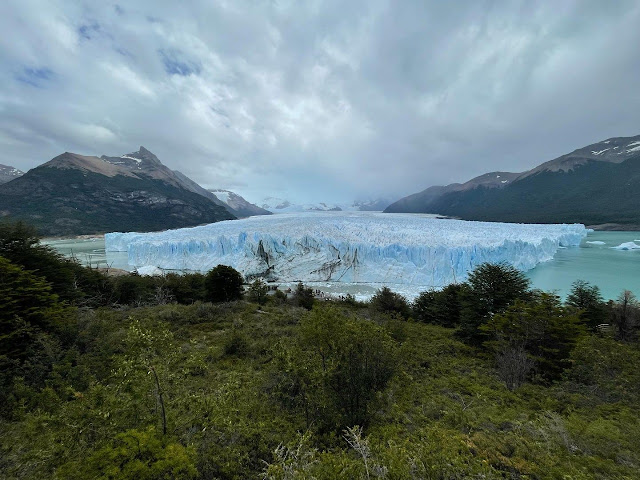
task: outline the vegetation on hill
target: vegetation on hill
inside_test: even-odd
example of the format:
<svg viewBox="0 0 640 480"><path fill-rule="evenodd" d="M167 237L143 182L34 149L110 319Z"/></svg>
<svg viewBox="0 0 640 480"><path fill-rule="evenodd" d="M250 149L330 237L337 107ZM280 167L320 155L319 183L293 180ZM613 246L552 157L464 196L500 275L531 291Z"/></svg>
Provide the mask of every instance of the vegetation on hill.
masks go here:
<svg viewBox="0 0 640 480"><path fill-rule="evenodd" d="M613 223L621 225L640 225L640 212L637 207L640 202L640 156L635 156L619 164L592 160L569 171L541 171L508 184L503 188L493 188L482 186L466 190L446 192L438 195L425 195L417 194L406 198L387 208L385 212L435 213L469 220L536 223L582 223L589 225Z"/></svg>
<svg viewBox="0 0 640 480"><path fill-rule="evenodd" d="M1 215L13 221L22 220L36 227L41 235L54 236L100 233L111 231L148 231L191 226L234 218L225 208L198 194L140 174L136 177L118 175L111 177L78 169L65 169L41 166L31 170L21 177L0 187Z"/></svg>
<svg viewBox="0 0 640 480"><path fill-rule="evenodd" d="M466 283L424 293L412 304L385 288L370 302L316 300L302 284L289 299L282 293L268 296L262 283L254 281L247 299L237 299L237 273L225 266L210 275L125 276L109 278L70 262L37 243L32 228L8 224L0 232L0 477L8 479L44 478L73 479L288 479L427 478L631 479L640 477L640 347L637 337L640 320L640 305L630 292L623 292L618 302L603 303L597 288L578 282L565 304L550 293L532 291L520 273L503 265L484 265Z"/></svg>

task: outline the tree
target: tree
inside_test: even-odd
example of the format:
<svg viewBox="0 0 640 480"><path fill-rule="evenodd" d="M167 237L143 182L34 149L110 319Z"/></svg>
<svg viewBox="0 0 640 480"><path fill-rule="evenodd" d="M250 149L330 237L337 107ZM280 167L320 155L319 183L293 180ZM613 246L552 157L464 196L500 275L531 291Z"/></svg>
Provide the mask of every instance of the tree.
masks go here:
<svg viewBox="0 0 640 480"><path fill-rule="evenodd" d="M21 222L9 223L0 221L0 256L4 257L13 263L44 278L51 284L52 292L57 294L61 300L93 306L103 305L107 303L110 296L111 286L108 278L101 272L84 267L74 260L66 259L50 247L40 244L40 240L35 228Z"/></svg>
<svg viewBox="0 0 640 480"><path fill-rule="evenodd" d="M371 305L373 309L379 312L387 314L396 314L401 316L402 318L406 319L410 318L411 310L407 301L403 296L392 291L386 286L384 286L375 293L371 300Z"/></svg>
<svg viewBox="0 0 640 480"><path fill-rule="evenodd" d="M315 300L312 289L306 287L300 282L297 286L293 296L294 302L296 305L304 308L308 310L312 309Z"/></svg>
<svg viewBox="0 0 640 480"><path fill-rule="evenodd" d="M632 292L625 290L620 295L617 300L613 305L612 313L611 317L613 326L615 327L616 338L622 341L630 341L635 339L637 330L640 325L640 304Z"/></svg>
<svg viewBox="0 0 640 480"><path fill-rule="evenodd" d="M510 365L499 365L508 375L503 379L509 387L518 387L517 383L524 379L522 373L516 376L516 372L521 372L527 365L523 352L536 363L536 371L544 380L555 380L568 365L568 360L575 344L586 332L577 314L561 305L559 297L548 293L538 293L529 301L517 300L503 312L493 316L481 327L482 331L490 334L490 339L485 342L485 346L491 348L501 360L512 361ZM513 377L519 381L508 380Z"/></svg>
<svg viewBox="0 0 640 480"><path fill-rule="evenodd" d="M467 285L462 291L461 325L458 333L461 338L471 343L479 344L486 339L486 334L478 328L491 319L493 315L503 312L514 302L519 299L525 299L530 296L529 287L529 281L523 273L510 265L503 263L496 264L486 263L479 266L470 274Z"/></svg>
<svg viewBox="0 0 640 480"><path fill-rule="evenodd" d="M463 286L456 284L451 284L446 286L441 290L429 290L421 293L415 300L412 305L412 311L415 319L422 322L435 324L447 327L454 327L458 325L460 321L460 314L461 308L460 299Z"/></svg>
<svg viewBox="0 0 640 480"><path fill-rule="evenodd" d="M248 297L250 301L257 303L260 305L265 305L268 299L268 287L265 282L260 279L256 279L250 284L249 288Z"/></svg>
<svg viewBox="0 0 640 480"><path fill-rule="evenodd" d="M232 267L224 265L219 265L206 273L205 280L206 299L212 302L226 302L240 300L243 295L243 279L241 274Z"/></svg>
<svg viewBox="0 0 640 480"><path fill-rule="evenodd" d="M6 356L10 358L23 358L27 351L26 345L31 343L35 334L39 331L45 331L57 328L64 312L63 306L58 302L58 296L51 292L51 286L44 279L24 270L19 266L13 264L4 258L0 256L0 356Z"/></svg>
<svg viewBox="0 0 640 480"><path fill-rule="evenodd" d="M606 322L606 307L598 286L591 286L589 283L582 280L578 280L573 283L570 292L566 300L566 305L577 310L584 322L589 328L594 329L599 325Z"/></svg>

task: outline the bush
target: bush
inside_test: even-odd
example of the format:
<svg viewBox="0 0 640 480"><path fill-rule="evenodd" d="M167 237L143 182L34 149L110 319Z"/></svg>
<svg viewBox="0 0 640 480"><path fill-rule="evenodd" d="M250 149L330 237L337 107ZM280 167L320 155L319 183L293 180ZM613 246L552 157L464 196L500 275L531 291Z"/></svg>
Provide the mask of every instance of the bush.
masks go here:
<svg viewBox="0 0 640 480"><path fill-rule="evenodd" d="M588 283L581 280L573 282L571 291L567 297L565 304L577 310L583 322L593 330L600 324L606 323L607 319L607 314L606 305L597 286L592 286Z"/></svg>
<svg viewBox="0 0 640 480"><path fill-rule="evenodd" d="M204 284L205 276L199 273L180 274L172 273L168 273L164 278L163 288L166 288L178 303L188 305L196 302L205 300L205 288Z"/></svg>
<svg viewBox="0 0 640 480"><path fill-rule="evenodd" d="M371 419L372 406L378 398L377 393L385 388L395 372L397 344L384 328L369 320L360 320L347 317L334 307L315 309L301 321L299 338L293 347L285 347L279 356L280 370L279 375L280 397L285 405L300 409L304 412L308 422L316 422L324 429L335 431L354 425L368 425Z"/></svg>
<svg viewBox="0 0 640 480"><path fill-rule="evenodd" d="M447 327L454 327L458 325L460 321L461 304L460 301L462 286L458 284L452 284L445 287L441 290L430 290L421 293L412 304L412 310L414 318L420 322L435 324Z"/></svg>
<svg viewBox="0 0 640 480"><path fill-rule="evenodd" d="M405 319L410 318L411 310L408 303L405 298L401 295L391 291L388 287L385 286L378 290L371 300L371 307L376 311L387 314L395 314Z"/></svg>
<svg viewBox="0 0 640 480"><path fill-rule="evenodd" d="M537 374L546 380L557 380L565 367L569 366L569 358L575 344L586 332L577 315L572 311L562 306L558 297L547 293L541 293L528 302L518 300L503 312L492 317L486 324L481 327L482 331L490 333L492 339L484 343L495 351L499 359L511 362L511 370L500 364L501 370L509 372L509 377L517 371L522 375L522 370L533 365L521 354L525 352L529 358L535 361Z"/></svg>
<svg viewBox="0 0 640 480"><path fill-rule="evenodd" d="M34 228L21 222L12 223L0 222L0 255L14 264L19 265L41 277L50 283L53 293L57 294L62 301L90 306L107 305L111 292L111 285L109 279L99 271L84 267L74 260L66 259L51 248L40 244L40 240Z"/></svg>
<svg viewBox="0 0 640 480"><path fill-rule="evenodd" d="M312 310L315 299L311 288L307 288L300 282L297 286L293 296L294 304L308 310Z"/></svg>
<svg viewBox="0 0 640 480"><path fill-rule="evenodd" d="M523 273L515 268L505 263L495 264L486 263L479 266L471 273L467 285L461 289L461 303L460 328L458 335L467 342L480 345L486 338L486 334L478 328L492 318L495 314L503 312L518 299L525 300L530 297L529 286L529 281Z"/></svg>
<svg viewBox="0 0 640 480"><path fill-rule="evenodd" d="M260 305L265 305L268 299L268 286L261 279L257 279L250 284L248 294L248 299L253 302L257 303Z"/></svg>
<svg viewBox="0 0 640 480"><path fill-rule="evenodd" d="M204 283L206 294L206 300L213 302L228 302L242 299L243 293L243 279L241 274L236 270L231 267L224 265L219 265L206 274Z"/></svg>

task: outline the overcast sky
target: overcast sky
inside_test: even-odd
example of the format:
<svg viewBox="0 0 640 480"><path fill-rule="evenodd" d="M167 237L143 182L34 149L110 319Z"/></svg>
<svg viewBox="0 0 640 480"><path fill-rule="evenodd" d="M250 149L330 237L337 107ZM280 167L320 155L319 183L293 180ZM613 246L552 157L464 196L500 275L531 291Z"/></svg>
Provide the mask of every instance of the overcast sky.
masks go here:
<svg viewBox="0 0 640 480"><path fill-rule="evenodd" d="M121 155L145 146L171 168L180 170L204 186L231 189L256 202L269 194L297 202L339 201L411 194L432 185L463 181L491 170L521 171L575 149L610 137L640 135L640 1L423 1L188 1L58 1L2 0L0 6L0 162L26 170L67 151L90 155Z"/></svg>

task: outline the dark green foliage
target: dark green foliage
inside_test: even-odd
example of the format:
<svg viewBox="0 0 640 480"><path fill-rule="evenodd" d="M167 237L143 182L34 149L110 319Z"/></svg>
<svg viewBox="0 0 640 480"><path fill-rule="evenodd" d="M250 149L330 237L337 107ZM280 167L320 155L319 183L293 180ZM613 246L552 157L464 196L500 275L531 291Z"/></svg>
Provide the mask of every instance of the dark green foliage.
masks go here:
<svg viewBox="0 0 640 480"><path fill-rule="evenodd" d="M326 429L338 431L350 425L367 425L371 420L371 408L377 393L384 389L394 373L396 343L383 328L370 321L365 321L347 317L335 308L316 308L302 320L297 344L292 348L280 352L280 393L286 405L296 407L304 413L308 424L317 423Z"/></svg>
<svg viewBox="0 0 640 480"><path fill-rule="evenodd" d="M253 302L263 305L267 303L268 297L268 286L261 279L257 279L250 284L248 292L248 299Z"/></svg>
<svg viewBox="0 0 640 480"><path fill-rule="evenodd" d="M315 300L312 288L307 288L300 282L297 286L293 296L293 300L294 304L305 309L310 310L313 308L314 302Z"/></svg>
<svg viewBox="0 0 640 480"><path fill-rule="evenodd" d="M204 275L199 273L180 274L172 273L164 275L164 280L161 287L164 288L175 298L175 301L181 304L191 304L197 301L204 301L205 297Z"/></svg>
<svg viewBox="0 0 640 480"><path fill-rule="evenodd" d="M616 402L632 403L640 401L640 369L636 367L640 364L640 349L637 345L619 342L611 338L594 335L582 337L571 354L571 360L573 367L566 374L569 385L577 391L590 397L591 401L618 403Z"/></svg>
<svg viewBox="0 0 640 480"><path fill-rule="evenodd" d="M223 349L225 355L233 355L241 357L247 355L249 352L249 343L244 333L237 328L233 328L230 333L227 337L224 342Z"/></svg>
<svg viewBox="0 0 640 480"><path fill-rule="evenodd" d="M39 331L53 329L64 311L58 301L57 295L51 293L51 286L42 278L25 271L20 267L12 264L4 258L0 256L0 357L17 358L24 358L27 352L27 346L32 342Z"/></svg>
<svg viewBox="0 0 640 480"><path fill-rule="evenodd" d="M123 305L141 305L149 302L154 294L156 287L157 279L151 276L142 276L135 273L118 277L113 280L114 288L114 302Z"/></svg>
<svg viewBox="0 0 640 480"><path fill-rule="evenodd" d="M411 313L411 309L407 301L403 296L392 291L386 286L384 286L375 293L370 302L371 307L376 311L381 313L393 315L394 314L406 319L410 317Z"/></svg>
<svg viewBox="0 0 640 480"><path fill-rule="evenodd" d="M615 331L615 335L618 340L625 341L631 341L636 340L638 332L640 328L640 303L631 291L625 290L619 296L616 302L612 303L610 318Z"/></svg>
<svg viewBox="0 0 640 480"><path fill-rule="evenodd" d="M579 280L572 284L572 288L565 302L567 306L572 307L579 312L580 317L587 326L593 330L597 326L601 324L606 323L608 314L605 303L598 287L592 286L587 282Z"/></svg>
<svg viewBox="0 0 640 480"><path fill-rule="evenodd" d="M231 267L224 265L218 265L206 274L204 282L207 300L213 302L227 302L241 299L243 295L243 279L241 274L236 270Z"/></svg>
<svg viewBox="0 0 640 480"><path fill-rule="evenodd" d="M486 337L479 327L490 319L493 315L505 311L509 305L519 299L526 299L529 295L529 281L524 274L512 266L505 264L494 264L486 263L477 267L470 275L467 283L468 287L462 290L461 301L462 305L460 323L459 336L470 343L480 344Z"/></svg>
<svg viewBox="0 0 640 480"><path fill-rule="evenodd" d="M430 323L447 327L455 327L460 323L461 307L461 297L464 286L457 284L450 284L439 290L431 290L423 292L414 300L412 307L413 317L417 320L426 323Z"/></svg>
<svg viewBox="0 0 640 480"><path fill-rule="evenodd" d="M535 373L547 381L558 379L563 370L569 366L568 361L572 350L576 343L586 332L577 314L562 306L558 297L547 293L540 293L528 301L517 300L503 312L492 316L480 329L491 334L491 339L485 343L498 354L515 350L525 352L535 363Z"/></svg>
<svg viewBox="0 0 640 480"><path fill-rule="evenodd" d="M0 363L0 478L11 480L38 478L66 479L149 478L183 479L296 478L338 479L371 478L483 478L489 480L512 478L640 478L638 406L640 402L639 347L630 336L624 343L615 339L618 326L631 325L637 308L630 293L609 306L619 316L610 332L585 333L575 307L563 307L554 295L526 292L489 317L484 328L488 349L502 355L503 363L525 360L516 370L497 368L491 356L456 339L453 330L428 323L400 321L398 315L381 315L352 301L320 302L309 313L288 302L268 302L260 307L241 301L214 304L197 301L203 276L114 279L115 292L132 303L98 308L67 308L42 276L0 258L0 326L25 346L17 350L13 341ZM425 295L418 312L427 312L423 319L455 318L444 307L445 288L440 296ZM463 286L456 287L467 308L474 297ZM161 305L169 297L185 303ZM532 371L526 360L536 361Z"/></svg>
<svg viewBox="0 0 640 480"><path fill-rule="evenodd" d="M100 272L87 268L72 260L66 259L49 247L40 244L38 235L33 227L20 222L13 223L7 222L0 222L0 255L6 258L13 263L22 266L27 270L31 271L44 278L51 284L53 292L59 295L60 299L79 304L92 306L103 305L109 302L111 294L110 284L107 278Z"/></svg>

